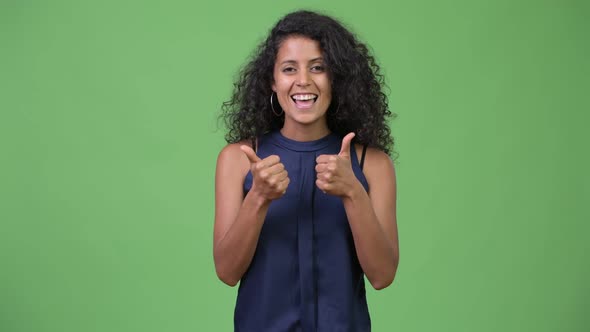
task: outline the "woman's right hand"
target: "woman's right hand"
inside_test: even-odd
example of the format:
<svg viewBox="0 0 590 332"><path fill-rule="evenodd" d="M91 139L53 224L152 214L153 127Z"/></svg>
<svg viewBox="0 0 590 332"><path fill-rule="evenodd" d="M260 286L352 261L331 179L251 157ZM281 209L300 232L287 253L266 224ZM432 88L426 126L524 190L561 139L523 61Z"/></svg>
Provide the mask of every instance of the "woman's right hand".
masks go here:
<svg viewBox="0 0 590 332"><path fill-rule="evenodd" d="M256 193L269 201L277 199L283 196L286 192L289 181L288 174L284 166L277 155L271 155L264 159L260 159L256 154L252 148L246 145L241 145L240 148L244 153L250 162L250 169L253 176L253 183L250 191Z"/></svg>

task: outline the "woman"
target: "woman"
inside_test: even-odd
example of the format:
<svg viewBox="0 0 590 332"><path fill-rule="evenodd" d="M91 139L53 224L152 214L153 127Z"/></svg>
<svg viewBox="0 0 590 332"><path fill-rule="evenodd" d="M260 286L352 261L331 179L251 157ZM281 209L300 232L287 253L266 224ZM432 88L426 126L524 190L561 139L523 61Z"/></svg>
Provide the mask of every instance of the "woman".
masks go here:
<svg viewBox="0 0 590 332"><path fill-rule="evenodd" d="M242 71L231 100L223 104L223 115L229 131L226 137L229 144L219 154L216 172L216 207L214 234L214 257L217 275L230 287L240 283L234 317L235 331L370 331L370 320L365 295L364 275L375 289L385 288L393 282L399 259L395 210L396 196L395 172L389 155L393 142L385 119L390 115L386 97L381 90L383 80L378 67L366 47L338 22L330 17L307 11L299 11L287 15L278 22L249 64Z"/></svg>

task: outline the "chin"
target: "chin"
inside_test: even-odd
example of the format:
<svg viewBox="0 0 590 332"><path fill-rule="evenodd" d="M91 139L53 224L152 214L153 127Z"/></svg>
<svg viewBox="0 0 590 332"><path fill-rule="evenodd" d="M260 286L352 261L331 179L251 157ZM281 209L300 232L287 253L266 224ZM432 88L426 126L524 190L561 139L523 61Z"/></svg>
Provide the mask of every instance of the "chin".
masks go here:
<svg viewBox="0 0 590 332"><path fill-rule="evenodd" d="M306 114L299 110L298 110L293 113L291 113L291 119L298 123L305 124L311 124L321 120L325 115L325 113L319 114L315 112L311 111L307 111L308 113Z"/></svg>

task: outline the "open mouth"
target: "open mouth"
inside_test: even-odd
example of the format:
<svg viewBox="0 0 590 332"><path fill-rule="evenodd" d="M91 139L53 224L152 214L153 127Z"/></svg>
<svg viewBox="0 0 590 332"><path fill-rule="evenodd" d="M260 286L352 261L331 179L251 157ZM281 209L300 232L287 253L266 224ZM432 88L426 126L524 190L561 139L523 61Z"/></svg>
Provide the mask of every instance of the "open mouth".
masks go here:
<svg viewBox="0 0 590 332"><path fill-rule="evenodd" d="M295 94L291 96L291 98L294 102L298 108L302 108L303 109L309 108L314 104L318 97L318 95L314 94Z"/></svg>

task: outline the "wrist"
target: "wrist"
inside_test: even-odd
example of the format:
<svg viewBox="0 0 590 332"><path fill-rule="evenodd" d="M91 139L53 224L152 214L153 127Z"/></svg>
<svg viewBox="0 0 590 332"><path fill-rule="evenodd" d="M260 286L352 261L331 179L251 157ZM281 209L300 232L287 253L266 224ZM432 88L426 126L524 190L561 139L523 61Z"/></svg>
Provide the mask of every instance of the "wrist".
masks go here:
<svg viewBox="0 0 590 332"><path fill-rule="evenodd" d="M356 179L355 180L348 191L347 190L342 198L345 200L349 200L353 201L358 199L361 195L365 194L365 190L361 183Z"/></svg>
<svg viewBox="0 0 590 332"><path fill-rule="evenodd" d="M264 207L269 205L271 201L271 199L269 199L259 191L257 189L254 185L247 195L250 200L254 203L256 207Z"/></svg>

